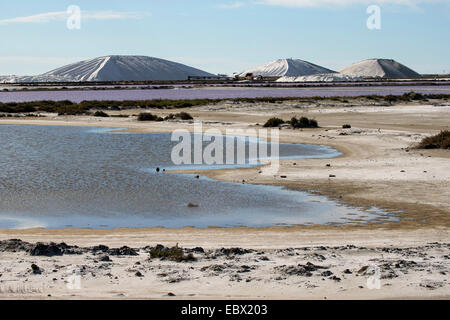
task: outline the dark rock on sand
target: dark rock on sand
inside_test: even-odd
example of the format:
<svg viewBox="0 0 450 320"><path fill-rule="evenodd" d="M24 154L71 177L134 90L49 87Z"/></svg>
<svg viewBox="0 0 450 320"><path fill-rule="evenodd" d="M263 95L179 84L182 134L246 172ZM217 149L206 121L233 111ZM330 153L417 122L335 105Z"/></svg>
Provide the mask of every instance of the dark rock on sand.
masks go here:
<svg viewBox="0 0 450 320"><path fill-rule="evenodd" d="M410 261L400 260L393 266L396 268L410 268L415 266L418 264L414 261Z"/></svg>
<svg viewBox="0 0 450 320"><path fill-rule="evenodd" d="M236 272L239 273L245 273L250 272L250 271L255 269L255 267L251 267L247 265L243 265L239 267L241 268Z"/></svg>
<svg viewBox="0 0 450 320"><path fill-rule="evenodd" d="M288 275L306 276L308 277L312 276L312 272L316 271L320 269L328 269L328 267L321 266L315 265L309 262L307 264L303 265L302 264L287 266L283 266L275 267L275 269L279 271L283 274Z"/></svg>
<svg viewBox="0 0 450 320"><path fill-rule="evenodd" d="M113 248L108 250L109 255L122 256L128 255L129 256L134 256L138 255L138 254L135 249L131 248L127 246L123 246L120 248Z"/></svg>
<svg viewBox="0 0 450 320"><path fill-rule="evenodd" d="M33 275L34 274L41 274L41 269L36 264L32 264L31 267Z"/></svg>
<svg viewBox="0 0 450 320"><path fill-rule="evenodd" d="M92 247L92 249L91 250L95 253L99 251L103 252L107 252L109 249L109 247L104 245L99 245Z"/></svg>
<svg viewBox="0 0 450 320"><path fill-rule="evenodd" d="M102 255L101 257L100 255L99 261L106 262L110 262L112 261L108 255Z"/></svg>
<svg viewBox="0 0 450 320"><path fill-rule="evenodd" d="M352 274L352 271L348 270L350 269L345 269L344 272L344 274Z"/></svg>
<svg viewBox="0 0 450 320"><path fill-rule="evenodd" d="M188 249L185 251L192 252L201 253L205 253L204 249L201 247L194 247L196 248Z"/></svg>
<svg viewBox="0 0 450 320"><path fill-rule="evenodd" d="M47 244L41 243L37 243L30 251L30 255L35 256L49 256L47 257L55 256L59 256L63 255L63 252L59 246L53 243Z"/></svg>
<svg viewBox="0 0 450 320"><path fill-rule="evenodd" d="M358 274L365 274L365 273L369 267L370 266L365 266L361 267L358 271Z"/></svg>
<svg viewBox="0 0 450 320"><path fill-rule="evenodd" d="M207 271L209 270L215 272L219 272L219 273L225 270L228 266L224 265L221 265L215 264L213 265L205 266L200 269L202 271Z"/></svg>
<svg viewBox="0 0 450 320"><path fill-rule="evenodd" d="M6 240L0 241L0 252L11 252L28 251L32 248L32 244L23 241L19 239L8 239L10 240Z"/></svg>
<svg viewBox="0 0 450 320"><path fill-rule="evenodd" d="M330 277L329 279L339 282L341 281L341 278L334 276Z"/></svg>
<svg viewBox="0 0 450 320"><path fill-rule="evenodd" d="M135 276L140 277L144 277L142 273L139 271L138 270L135 274Z"/></svg>
<svg viewBox="0 0 450 320"><path fill-rule="evenodd" d="M242 255L247 254L253 252L253 250L239 248L235 247L237 248L222 248L217 251L218 254L227 255L225 256L236 255Z"/></svg>

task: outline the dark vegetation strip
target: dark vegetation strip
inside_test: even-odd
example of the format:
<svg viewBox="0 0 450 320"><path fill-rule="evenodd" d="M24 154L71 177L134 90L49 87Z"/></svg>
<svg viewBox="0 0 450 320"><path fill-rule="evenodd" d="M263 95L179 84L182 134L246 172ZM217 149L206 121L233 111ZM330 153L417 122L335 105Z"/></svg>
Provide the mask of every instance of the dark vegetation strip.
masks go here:
<svg viewBox="0 0 450 320"><path fill-rule="evenodd" d="M450 95L442 94L423 94L411 92L401 95L390 95L386 96L372 95L367 95L356 97L290 97L276 98L272 97L258 98L217 99L166 100L157 99L153 100L135 100L113 101L109 100L95 101L84 101L77 103L68 100L58 101L50 101L50 100L31 102L18 102L0 103L0 112L7 113L51 112L65 115L90 114L90 110L118 110L134 108L139 108L146 109L150 108L157 109L179 109L218 103L224 101L233 101L247 103L281 103L285 101L311 102L322 101L335 101L345 103L349 103L348 99L365 99L371 101L383 102L392 104L397 103L416 101L426 101L430 99L450 100Z"/></svg>
<svg viewBox="0 0 450 320"><path fill-rule="evenodd" d="M288 125L293 128L295 129L300 128L317 128L319 127L318 122L314 119L309 119L306 117L301 116L298 120L296 117L292 117L290 121L285 121L279 118L273 117L275 118L270 118L264 125L264 127L279 127L282 125Z"/></svg>

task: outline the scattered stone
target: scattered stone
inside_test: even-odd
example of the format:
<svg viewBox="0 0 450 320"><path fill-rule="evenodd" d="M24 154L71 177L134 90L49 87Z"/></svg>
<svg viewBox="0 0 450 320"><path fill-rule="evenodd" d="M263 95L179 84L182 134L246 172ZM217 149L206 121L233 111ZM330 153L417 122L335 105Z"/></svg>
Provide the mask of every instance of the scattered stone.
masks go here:
<svg viewBox="0 0 450 320"><path fill-rule="evenodd" d="M198 208L199 206L200 205L196 204L189 202L191 203L188 203L187 207L192 208Z"/></svg>
<svg viewBox="0 0 450 320"><path fill-rule="evenodd" d="M337 282L340 282L341 280L341 278L335 276L331 276L333 277L328 278Z"/></svg>
<svg viewBox="0 0 450 320"><path fill-rule="evenodd" d="M106 252L109 250L109 247L104 245L100 245L92 247L92 250L95 254L97 251Z"/></svg>
<svg viewBox="0 0 450 320"><path fill-rule="evenodd" d="M221 254L228 256L233 255L241 255L253 252L253 250L251 250L239 248L235 247L237 248L222 248L218 250L218 253Z"/></svg>
<svg viewBox="0 0 450 320"><path fill-rule="evenodd" d="M144 277L142 273L139 271L138 270L135 274L135 276L140 277Z"/></svg>
<svg viewBox="0 0 450 320"><path fill-rule="evenodd" d="M176 296L174 293L170 292L166 295L171 296Z"/></svg>
<svg viewBox="0 0 450 320"><path fill-rule="evenodd" d="M283 266L275 267L275 269L286 275L293 275L310 277L312 276L312 272L321 269L328 269L328 267L318 266L313 264L309 262L306 262L308 263L304 265L298 264L297 266L293 265L289 266Z"/></svg>
<svg viewBox="0 0 450 320"><path fill-rule="evenodd" d="M332 174L330 174L329 177L332 178L336 177L336 175Z"/></svg>
<svg viewBox="0 0 450 320"><path fill-rule="evenodd" d="M27 251L31 250L32 245L19 239L8 239L10 240L6 240L0 241L0 251L3 252L12 252Z"/></svg>
<svg viewBox="0 0 450 320"><path fill-rule="evenodd" d="M47 244L41 243L37 243L30 251L30 255L35 256L45 256L49 257L54 256L59 256L63 255L63 251L59 248L59 246L53 243Z"/></svg>
<svg viewBox="0 0 450 320"><path fill-rule="evenodd" d="M40 268L36 264L32 264L31 267L33 274L40 274L42 273Z"/></svg>
<svg viewBox="0 0 450 320"><path fill-rule="evenodd" d="M99 261L106 262L110 262L112 261L108 255L102 255L99 259Z"/></svg>
<svg viewBox="0 0 450 320"><path fill-rule="evenodd" d="M132 256L136 256L139 254L134 249L127 246L122 246L121 248L117 248L109 249L108 251L109 255L120 256L126 256L124 255Z"/></svg>
<svg viewBox="0 0 450 320"><path fill-rule="evenodd" d="M410 261L400 260L393 266L396 268L408 268L416 266L418 264L414 261Z"/></svg>
<svg viewBox="0 0 450 320"><path fill-rule="evenodd" d="M358 274L364 274L367 270L369 267L370 266L363 266L362 269L361 267L359 271L358 269Z"/></svg>
<svg viewBox="0 0 450 320"><path fill-rule="evenodd" d="M419 284L421 285L420 286L431 290L435 290L435 289L443 287L445 285L442 282L428 281L424 283Z"/></svg>
<svg viewBox="0 0 450 320"><path fill-rule="evenodd" d="M344 272L344 274L352 274L352 271L348 270L350 269L345 269Z"/></svg>

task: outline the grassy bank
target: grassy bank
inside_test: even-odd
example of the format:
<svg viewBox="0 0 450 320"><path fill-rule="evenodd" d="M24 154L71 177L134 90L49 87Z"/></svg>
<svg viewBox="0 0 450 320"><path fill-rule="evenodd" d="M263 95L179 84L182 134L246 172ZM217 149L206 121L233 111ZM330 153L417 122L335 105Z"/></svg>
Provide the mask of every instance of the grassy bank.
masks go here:
<svg viewBox="0 0 450 320"><path fill-rule="evenodd" d="M281 103L287 101L296 101L305 103L323 101L334 101L342 103L348 103L352 100L365 100L369 102L376 102L390 104L402 103L415 101L442 100L446 101L450 100L450 95L440 94L430 94L426 95L412 92L401 95L391 95L385 96L373 95L369 95L354 97L293 97L275 98L271 97L259 98L217 99L168 100L134 100L116 101L108 100L100 101L96 100L77 103L68 100L58 101L11 102L7 103L0 103L0 112L5 113L51 112L63 115L91 114L90 110L118 110L135 108L148 109L179 109L218 103L224 101L230 101L246 103Z"/></svg>

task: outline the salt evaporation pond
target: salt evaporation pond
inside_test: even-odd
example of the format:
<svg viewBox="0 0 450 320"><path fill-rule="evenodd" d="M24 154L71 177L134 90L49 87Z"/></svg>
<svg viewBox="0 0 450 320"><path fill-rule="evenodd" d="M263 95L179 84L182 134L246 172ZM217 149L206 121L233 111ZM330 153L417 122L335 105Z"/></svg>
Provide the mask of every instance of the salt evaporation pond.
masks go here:
<svg viewBox="0 0 450 320"><path fill-rule="evenodd" d="M302 192L286 190L273 186L262 186L216 181L201 176L199 180L194 175L156 172L155 167L166 168L173 166L170 156L172 148L176 143L170 140L170 133L153 134L123 133L106 129L80 127L0 125L0 139L2 146L0 157L0 228L21 228L42 227L46 228L83 227L93 228L138 227L177 227L192 226L199 227L218 226L222 227L243 226L259 227L280 225L344 223L360 218L366 221L377 219L383 213L375 209L369 212L340 205L324 197ZM323 146L280 144L280 155L287 158L312 157L332 158L338 155L336 150ZM199 204L198 208L190 208L186 205L191 203Z"/></svg>
<svg viewBox="0 0 450 320"><path fill-rule="evenodd" d="M114 100L118 101L127 100L141 100L164 99L180 100L183 99L222 99L245 98L282 97L311 97L320 96L325 97L340 96L383 95L401 95L412 91L424 94L450 94L450 86L427 86L413 85L411 86L378 86L356 87L288 88L215 88L211 87L205 88L190 88L161 89L105 90L83 90L27 91L20 91L0 92L0 102L25 102L47 100L52 100L56 101L65 100L69 100L73 102L80 102L84 100Z"/></svg>

